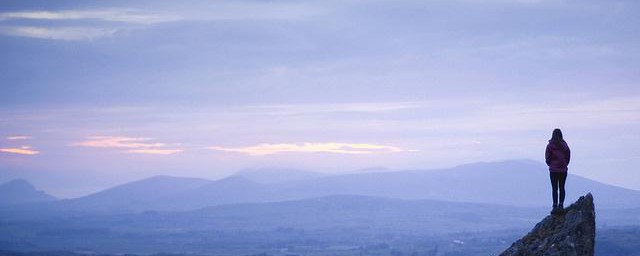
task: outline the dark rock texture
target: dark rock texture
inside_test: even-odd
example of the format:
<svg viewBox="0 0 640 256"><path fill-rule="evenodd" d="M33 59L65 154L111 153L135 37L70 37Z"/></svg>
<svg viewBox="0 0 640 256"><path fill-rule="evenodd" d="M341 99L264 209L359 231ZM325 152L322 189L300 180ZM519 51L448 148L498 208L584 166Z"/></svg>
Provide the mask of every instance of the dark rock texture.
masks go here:
<svg viewBox="0 0 640 256"><path fill-rule="evenodd" d="M585 256L594 255L595 233L595 213L592 195L590 193L581 197L574 203L565 209L563 213L548 216L536 225L526 236L512 244L512 246L499 255L501 256L517 255L519 256L548 255Z"/></svg>

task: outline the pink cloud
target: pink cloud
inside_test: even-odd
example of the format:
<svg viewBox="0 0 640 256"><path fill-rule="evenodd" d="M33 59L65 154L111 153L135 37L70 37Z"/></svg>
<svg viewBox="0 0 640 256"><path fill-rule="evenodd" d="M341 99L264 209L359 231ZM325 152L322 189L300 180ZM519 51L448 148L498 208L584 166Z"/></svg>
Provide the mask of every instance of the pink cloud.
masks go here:
<svg viewBox="0 0 640 256"><path fill-rule="evenodd" d="M129 149L122 152L128 153L145 154L168 155L185 151L181 149L168 149L166 144L162 143L153 142L153 139L149 138L139 137L111 136L93 136L84 141L78 142L71 145L78 146L100 148Z"/></svg>
<svg viewBox="0 0 640 256"><path fill-rule="evenodd" d="M181 149L133 149L131 150L124 151L128 153L145 154L166 155L167 155L179 153L185 151Z"/></svg>
<svg viewBox="0 0 640 256"><path fill-rule="evenodd" d="M148 148L161 147L166 146L162 143L150 143L150 138L123 137L116 136L93 136L95 137L90 137L85 141L79 142L72 144L75 146L80 146L102 148Z"/></svg>
<svg viewBox="0 0 640 256"><path fill-rule="evenodd" d="M392 146L379 145L358 143L356 144L329 142L327 143L313 143L291 144L260 144L252 146L233 148L214 146L207 148L209 149L221 151L242 153L250 155L266 155L289 152L323 153L356 154L367 154L411 151Z"/></svg>
<svg viewBox="0 0 640 256"><path fill-rule="evenodd" d="M20 135L18 136L9 136L5 138L8 140L28 140L33 138L29 136L24 136Z"/></svg>
<svg viewBox="0 0 640 256"><path fill-rule="evenodd" d="M0 148L0 152L17 154L26 155L32 155L39 154L40 152L31 148L30 146L23 146L19 148Z"/></svg>

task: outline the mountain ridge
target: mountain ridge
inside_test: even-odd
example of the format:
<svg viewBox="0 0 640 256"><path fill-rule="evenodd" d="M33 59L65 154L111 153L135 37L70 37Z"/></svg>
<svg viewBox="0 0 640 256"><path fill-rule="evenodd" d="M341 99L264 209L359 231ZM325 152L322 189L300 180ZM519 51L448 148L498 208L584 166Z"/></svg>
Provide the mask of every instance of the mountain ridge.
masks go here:
<svg viewBox="0 0 640 256"><path fill-rule="evenodd" d="M83 197L56 202L58 209L140 211L151 210L174 211L192 210L215 205L240 203L285 201L340 194L347 194L415 200L425 199L458 202L480 203L535 207L542 206L549 206L550 198L548 172L543 164L533 161L518 160L497 162L467 164L447 169L396 171L389 172L353 173L271 183L260 183L240 175L233 175L217 180L211 180L165 176L157 176L124 184ZM601 208L630 208L640 206L640 191L626 189L598 182L570 174L567 183L567 201L586 191L596 191L602 199Z"/></svg>
<svg viewBox="0 0 640 256"><path fill-rule="evenodd" d="M16 179L0 184L0 205L11 205L33 203L44 202L48 202L53 201L58 199L51 195L41 190L36 189L31 183L23 179Z"/></svg>
<svg viewBox="0 0 640 256"><path fill-rule="evenodd" d="M249 168L241 170L233 174L232 176L242 176L251 180L255 182L262 183L278 183L317 178L326 175L321 173L303 170L289 168L273 167L266 167L262 168Z"/></svg>

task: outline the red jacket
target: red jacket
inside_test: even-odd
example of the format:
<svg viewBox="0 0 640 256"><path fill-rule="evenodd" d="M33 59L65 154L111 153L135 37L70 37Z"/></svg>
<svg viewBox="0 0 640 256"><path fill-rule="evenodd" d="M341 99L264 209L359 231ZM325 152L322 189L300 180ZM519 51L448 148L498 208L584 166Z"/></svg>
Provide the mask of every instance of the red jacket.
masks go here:
<svg viewBox="0 0 640 256"><path fill-rule="evenodd" d="M568 144L564 140L558 145L550 140L546 148L545 156L546 162L551 172L567 172L568 168L567 167L570 161L570 150Z"/></svg>

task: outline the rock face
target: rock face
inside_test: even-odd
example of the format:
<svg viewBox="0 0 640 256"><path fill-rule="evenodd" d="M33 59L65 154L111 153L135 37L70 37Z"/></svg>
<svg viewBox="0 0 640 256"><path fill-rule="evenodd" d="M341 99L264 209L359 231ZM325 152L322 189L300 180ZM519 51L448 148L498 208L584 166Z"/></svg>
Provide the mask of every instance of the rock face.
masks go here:
<svg viewBox="0 0 640 256"><path fill-rule="evenodd" d="M590 193L581 197L574 203L570 206L566 208L564 212L560 214L547 216L532 229L526 236L512 244L512 246L500 254L500 256L519 256L548 255L585 256L594 255L595 233L595 213L592 195Z"/></svg>

